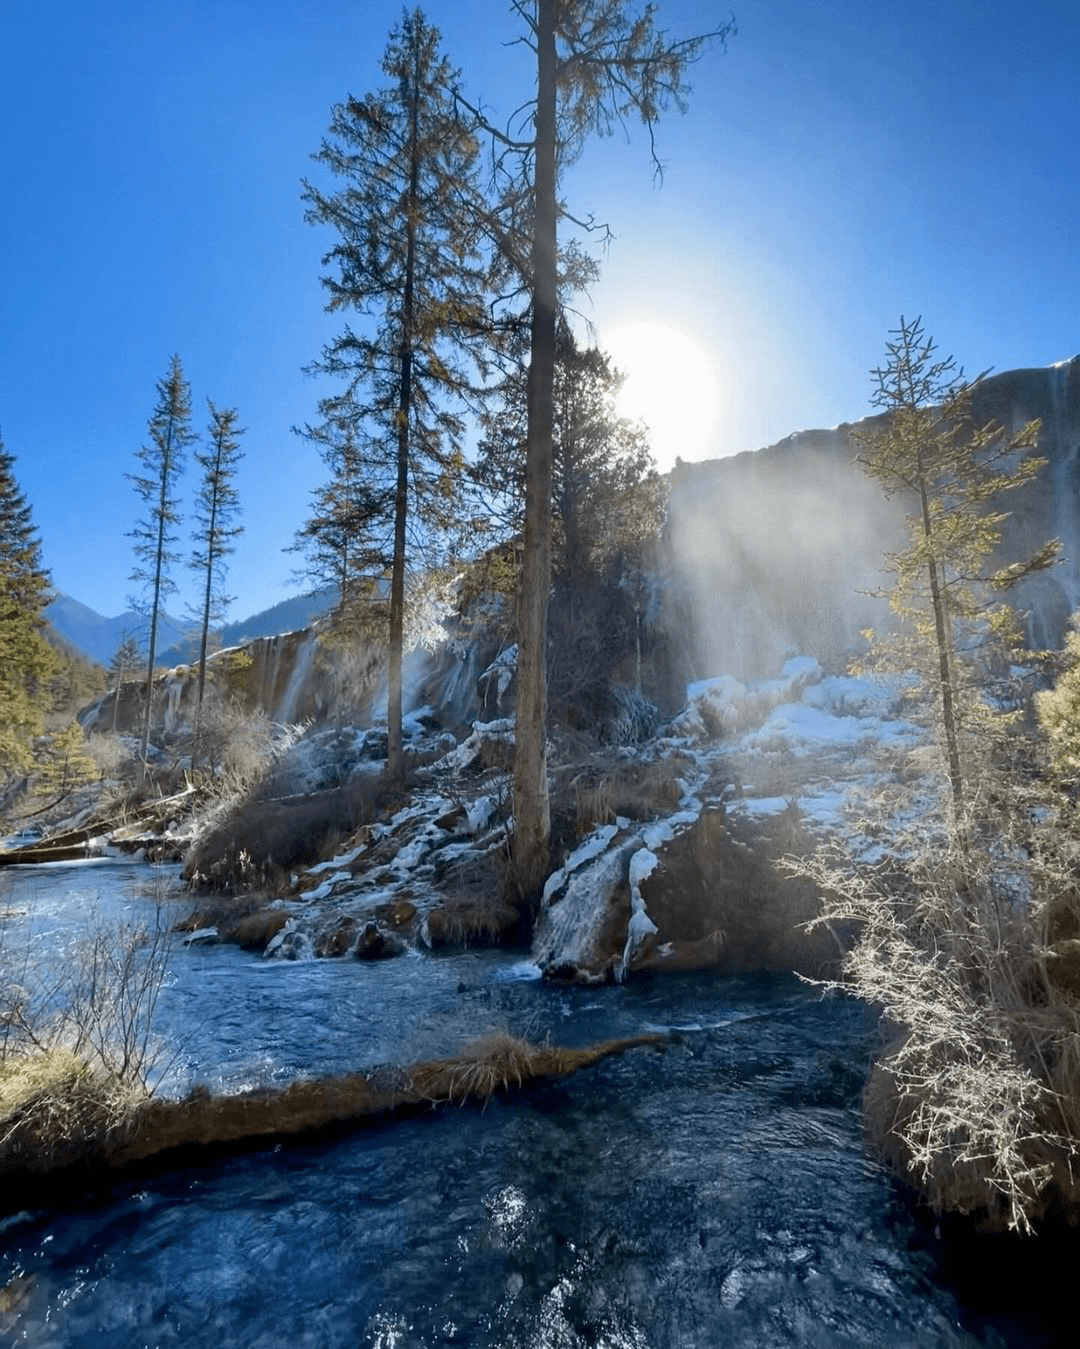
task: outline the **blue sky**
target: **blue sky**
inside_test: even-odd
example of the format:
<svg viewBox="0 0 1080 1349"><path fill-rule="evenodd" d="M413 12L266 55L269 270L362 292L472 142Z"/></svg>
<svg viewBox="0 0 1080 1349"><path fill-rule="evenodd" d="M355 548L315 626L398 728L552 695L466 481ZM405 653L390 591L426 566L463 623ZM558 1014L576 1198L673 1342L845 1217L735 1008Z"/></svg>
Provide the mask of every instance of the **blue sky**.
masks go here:
<svg viewBox="0 0 1080 1349"><path fill-rule="evenodd" d="M797 429L852 420L868 412L869 368L881 362L888 328L915 313L969 372L1049 364L1080 352L1080 98L1080 6L1073 0L904 0L736 0L737 37L696 66L690 111L660 124L664 185L654 185L642 135L593 141L565 186L571 207L610 222L614 235L598 286L580 305L602 342L631 330L639 339L616 353L643 388L650 378L678 415L661 457L723 455L768 444ZM0 175L0 428L33 511L55 586L110 616L125 608L137 501L127 479L170 354L181 354L202 429L207 396L239 410L247 454L239 481L246 528L228 575L238 618L285 597L296 558L281 551L304 520L323 465L290 427L313 417L316 389L302 372L339 321L324 315L319 275L328 237L304 223L299 190L335 102L381 85L378 61L402 5L378 0L0 0ZM472 94L504 116L529 95L529 70L507 0L432 0L425 8ZM660 22L679 34L709 27L729 9L692 0L660 0ZM680 341L703 363L694 389L660 358ZM641 332L656 338L653 361Z"/></svg>

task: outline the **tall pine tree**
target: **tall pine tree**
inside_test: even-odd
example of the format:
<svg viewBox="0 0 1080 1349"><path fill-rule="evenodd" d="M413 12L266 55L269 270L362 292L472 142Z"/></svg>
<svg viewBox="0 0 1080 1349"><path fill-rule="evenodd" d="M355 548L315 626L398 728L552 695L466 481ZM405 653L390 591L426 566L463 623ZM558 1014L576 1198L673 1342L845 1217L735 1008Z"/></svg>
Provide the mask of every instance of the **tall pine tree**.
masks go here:
<svg viewBox="0 0 1080 1349"><path fill-rule="evenodd" d="M51 597L50 578L41 561L41 549L29 506L17 483L13 459L0 440L0 772L6 775L29 767L33 740L42 731L42 715L50 703L49 682L59 668L56 656L46 639L44 610Z"/></svg>
<svg viewBox="0 0 1080 1349"><path fill-rule="evenodd" d="M177 588L171 576L171 567L181 561L175 547L181 514L176 490L185 465L187 449L195 437L190 425L191 411L190 388L183 375L179 355L173 355L167 375L157 383L157 400L148 425L148 443L136 452L143 472L128 475L147 511L131 533L137 564L129 578L144 588L140 605L148 620L145 698L141 753L144 764L147 758L151 723L154 670L158 627L165 598Z"/></svg>
<svg viewBox="0 0 1080 1349"><path fill-rule="evenodd" d="M489 124L503 186L501 220L504 238L530 238L524 281L531 299L523 566L518 605L519 652L513 793L515 873L520 892L531 900L539 893L548 870L550 821L546 750L546 661L548 602L551 583L550 518L552 501L554 397L558 295L559 176L579 156L590 133L605 134L633 119L640 119L652 140L657 119L669 107L686 108L688 69L713 38L722 42L735 30L732 22L703 35L677 40L655 26L656 5L648 4L635 15L622 0L513 0L524 29L522 40L536 56L536 83L531 138L522 141Z"/></svg>
<svg viewBox="0 0 1080 1349"><path fill-rule="evenodd" d="M344 184L331 193L305 182L308 222L334 228L339 240L324 257L329 310L352 310L366 319L358 330L348 327L324 348L312 370L346 382L345 392L321 402L324 425L345 426L363 454L368 489L382 497L371 517L392 516L388 650L388 772L393 778L402 772L402 675L406 572L419 547L456 523L455 501L463 466L462 421L455 404L468 388L461 352L485 327L484 291L479 263L475 181L478 147L450 92L455 76L439 49L439 33L414 9L391 34L382 63L389 85L361 99L351 98L334 108L329 135L314 158Z"/></svg>
<svg viewBox="0 0 1080 1349"><path fill-rule="evenodd" d="M197 614L200 635L193 751L193 764L198 759L210 628L223 624L230 599L225 592L225 559L234 549L234 541L243 529L237 522L240 506L234 478L242 455L236 409L219 409L208 399L210 419L205 446L194 455L203 473L196 497L196 528L192 537L196 546L189 563L201 583L201 604Z"/></svg>
<svg viewBox="0 0 1080 1349"><path fill-rule="evenodd" d="M1001 594L1027 575L1055 562L1059 544L1052 540L1030 558L1001 569L990 565L1006 516L1003 508L1006 495L1032 481L1046 461L1021 453L1035 446L1039 423L1032 422L1011 435L999 423L979 423L972 410L978 382L965 380L952 357L942 357L918 320L902 320L886 345L888 361L874 372L873 402L887 414L880 427L855 434L864 447L859 462L891 494L909 503L909 548L886 559L895 581L887 596L899 626L892 636L869 634L877 667L919 672L933 708L932 723L939 732L955 821L963 824L969 802L969 753L986 731L985 673L973 659L980 646L1009 635L1015 621Z"/></svg>

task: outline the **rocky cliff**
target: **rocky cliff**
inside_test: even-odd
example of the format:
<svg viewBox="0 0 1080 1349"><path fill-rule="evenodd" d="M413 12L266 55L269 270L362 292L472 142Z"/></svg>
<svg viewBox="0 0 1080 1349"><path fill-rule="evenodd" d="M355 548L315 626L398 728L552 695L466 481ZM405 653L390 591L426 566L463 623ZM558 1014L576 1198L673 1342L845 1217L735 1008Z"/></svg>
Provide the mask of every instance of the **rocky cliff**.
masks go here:
<svg viewBox="0 0 1080 1349"><path fill-rule="evenodd" d="M262 711L273 721L285 724L320 722L341 711L363 724L370 722L383 678L382 651L372 647L345 653L321 643L318 627L252 639L243 646L216 652L207 663L209 704L235 702L246 711ZM193 721L197 683L197 665L180 665L158 676L155 682L153 721L156 741L189 732ZM140 729L145 685L138 678L122 687L119 707L115 709L115 725L121 732ZM80 719L86 730L109 730L114 724L114 694L112 690L81 714Z"/></svg>
<svg viewBox="0 0 1080 1349"><path fill-rule="evenodd" d="M666 570L656 622L678 657L674 666L686 680L727 671L745 680L771 676L794 650L817 658L826 668L839 668L862 649L861 630L884 621L885 605L864 593L889 582L883 571L883 553L904 545L904 504L884 499L879 485L867 478L856 461L860 448L852 432L872 428L874 418L862 423L796 433L775 445L722 460L678 464L672 472ZM972 406L979 422L996 421L1011 432L1039 419L1038 452L1049 461L1038 481L1010 499L1001 552L1003 561L1027 556L1049 537L1062 539L1062 562L1049 573L1026 581L1014 596L1034 645L1059 647L1068 617L1080 603L1080 359L1052 367L1014 371L987 378L978 387Z"/></svg>

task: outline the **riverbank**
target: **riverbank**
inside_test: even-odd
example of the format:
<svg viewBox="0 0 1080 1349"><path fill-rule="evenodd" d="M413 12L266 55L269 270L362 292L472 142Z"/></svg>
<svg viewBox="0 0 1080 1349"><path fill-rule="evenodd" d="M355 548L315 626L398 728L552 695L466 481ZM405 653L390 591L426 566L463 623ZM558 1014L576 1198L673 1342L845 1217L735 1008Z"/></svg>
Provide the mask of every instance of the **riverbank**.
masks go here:
<svg viewBox="0 0 1080 1349"><path fill-rule="evenodd" d="M486 1104L494 1094L572 1075L611 1055L642 1047L663 1047L669 1036L649 1034L610 1040L583 1049L531 1044L505 1033L474 1041L451 1058L336 1077L295 1082L279 1090L259 1089L228 1095L213 1095L202 1086L181 1100L141 1098L123 1084L94 1074L88 1065L65 1053L42 1054L0 1064L0 1216L48 1196L68 1202L81 1190L95 1189L134 1171L146 1175L148 1161L165 1167L231 1151L268 1147L281 1140L311 1137L442 1105Z"/></svg>
<svg viewBox="0 0 1080 1349"><path fill-rule="evenodd" d="M513 1033L572 1046L642 1034L670 1035L666 1048L609 1056L575 1077L494 1094L486 1107L417 1108L384 1123L238 1151L183 1155L49 1210L31 1201L0 1223L0 1282L12 1305L0 1336L57 1349L147 1343L197 1349L268 1349L285 1342L312 1349L469 1344L470 1349L611 1348L746 1349L828 1343L829 1348L1050 1349L1061 1322L1063 1245L979 1238L956 1231L939 1241L883 1169L865 1161L858 1111L862 1083L877 1042L872 1014L850 998L822 995L789 977L681 975L591 989L524 979L511 962L487 952L358 966L329 961L274 963L221 946L177 953L178 976L204 1006L214 978L232 989L242 1015L203 1020L195 1071L212 1089L273 1053L263 1073L338 1072L340 1063L388 1061L379 1030L395 1013L398 987L426 1010L397 1040L427 1047L452 1032L501 1023ZM274 1020L269 997L292 1003L288 1020ZM174 1018L188 997L178 985L165 1012Z"/></svg>

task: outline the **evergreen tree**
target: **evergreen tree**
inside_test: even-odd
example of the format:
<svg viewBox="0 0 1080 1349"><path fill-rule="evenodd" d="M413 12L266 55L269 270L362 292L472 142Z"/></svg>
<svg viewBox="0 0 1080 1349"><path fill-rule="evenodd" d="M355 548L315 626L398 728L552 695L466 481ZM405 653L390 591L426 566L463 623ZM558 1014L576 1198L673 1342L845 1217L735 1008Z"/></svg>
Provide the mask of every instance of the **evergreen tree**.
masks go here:
<svg viewBox="0 0 1080 1349"><path fill-rule="evenodd" d="M624 379L599 347L580 348L565 320L559 320L556 338L556 361L553 393L551 530L553 576L568 583L603 570L617 553L659 529L660 490L644 424L620 415L615 404ZM520 535L524 519L526 414L525 371L518 369L506 375L496 388L485 417L476 466L477 477L490 503L489 510L505 535Z"/></svg>
<svg viewBox="0 0 1080 1349"><path fill-rule="evenodd" d="M370 605L392 560L393 515L386 494L367 477L365 460L348 424L343 427L330 423L308 433L315 439L328 470L328 481L312 494L312 512L288 549L303 554L304 562L298 573L317 588L331 588L337 593L331 617L333 632L345 642L385 626L383 614L374 622L367 616Z"/></svg>
<svg viewBox="0 0 1080 1349"><path fill-rule="evenodd" d="M582 728L601 729L610 710L612 675L622 656L636 652L646 544L658 536L663 516L664 488L651 460L644 425L620 415L615 404L623 380L602 350L579 347L564 319L558 324L553 411L551 548L552 584L546 671L548 722L565 719ZM524 513L525 371L515 369L500 382L485 420L476 471L504 536L520 538Z"/></svg>
<svg viewBox="0 0 1080 1349"><path fill-rule="evenodd" d="M1054 686L1035 695L1039 721L1047 737L1053 771L1057 778L1073 792L1080 781L1080 613L1074 613L1061 657L1061 669Z"/></svg>
<svg viewBox="0 0 1080 1349"><path fill-rule="evenodd" d="M462 422L453 403L469 387L461 366L461 348L486 327L481 271L477 252L478 224L474 210L477 144L450 94L454 74L439 49L439 33L414 9L391 34L382 64L390 85L361 99L351 98L334 108L330 131L315 158L345 184L332 194L305 183L308 222L332 226L339 240L324 258L330 310L354 310L370 319L362 331L346 330L326 346L312 370L346 381L346 392L320 403L324 426L346 426L364 458L364 477L377 503L372 518L392 517L388 652L388 773L397 777L402 771L402 666L406 571L417 544L456 524L455 500L462 471Z"/></svg>
<svg viewBox="0 0 1080 1349"><path fill-rule="evenodd" d="M1040 740L1025 727L1011 669L1013 616L999 596L1020 578L1053 562L1057 543L1047 544L1028 559L1003 567L995 556L1009 495L1037 475L1044 461L1026 453L1036 442L1035 422L1012 434L977 417L979 381L966 382L951 358L941 358L918 321L901 321L887 345L887 364L873 372L884 417L859 432L866 471L908 507L909 547L886 558L895 583L887 594L896 620L894 632L872 638L870 665L904 675L910 710L936 732L937 747L911 749L908 768L875 789L869 817L821 844L810 857L790 859L786 869L813 881L823 899L819 924L855 934L842 963L847 987L881 1009L889 1037L866 1098L868 1136L937 1211L986 1212L1025 1232L1046 1205L1050 1176L1068 1175L1080 1132L1076 1076L1077 1008L1069 978L1080 924L1069 803L1048 791ZM1052 738L1075 723L1075 692L1067 679L1039 706ZM945 809L927 806L927 764L939 768ZM1066 776L1077 762L1060 743L1057 762Z"/></svg>
<svg viewBox="0 0 1080 1349"><path fill-rule="evenodd" d="M524 23L523 40L535 54L537 75L532 138L522 142L492 126L502 178L502 233L508 240L527 234L530 244L523 278L531 299L526 451L524 548L518 619L519 648L514 770L515 868L519 890L530 898L539 893L548 870L550 821L546 753L546 643L551 572L550 529L553 471L554 393L558 296L558 186L560 174L578 157L590 133L607 134L631 118L640 118L652 138L657 119L669 105L685 108L687 71L713 37L722 41L735 29L731 22L707 34L676 41L654 25L656 7L649 3L635 16L621 0L514 0L513 7Z"/></svg>
<svg viewBox="0 0 1080 1349"><path fill-rule="evenodd" d="M141 669L143 662L142 650L133 635L126 632L121 635L121 641L111 659L108 671L113 687L113 705L112 730L116 732L122 687Z"/></svg>
<svg viewBox="0 0 1080 1349"><path fill-rule="evenodd" d="M197 615L200 633L193 752L193 765L198 755L210 627L221 627L231 600L224 592L225 559L234 549L234 541L243 529L236 521L240 506L234 479L242 453L239 438L244 432L237 428L237 409L219 409L209 399L210 420L205 448L194 453L203 473L196 499L196 529L193 535L195 548L189 563L202 582L202 602Z"/></svg>
<svg viewBox="0 0 1080 1349"><path fill-rule="evenodd" d="M51 598L50 579L42 564L40 545L29 506L16 481L13 458L0 440L0 772L21 771L29 766L32 739L42 730L42 716L50 703L50 681L58 669L57 658L45 636L44 610Z"/></svg>
<svg viewBox="0 0 1080 1349"><path fill-rule="evenodd" d="M995 423L979 424L972 414L972 394L979 381L965 381L953 358L941 358L918 320L902 320L887 344L888 363L873 372L876 386L872 401L887 412L881 428L855 434L865 447L860 462L888 495L899 494L914 506L908 518L910 545L904 552L888 556L888 568L896 578L887 598L900 626L892 639L878 639L870 632L877 664L904 671L919 671L933 694L955 819L962 822L967 804L965 747L986 730L985 676L987 660L978 668L973 654L1011 636L1015 625L1011 609L996 597L1026 575L1051 565L1057 557L1058 542L1050 542L1031 558L998 570L989 565L1005 519L1001 498L1031 481L1046 461L1020 453L1034 446L1039 426L1034 421L1012 435Z"/></svg>
<svg viewBox="0 0 1080 1349"><path fill-rule="evenodd" d="M57 804L79 787L93 780L97 772L97 766L87 751L85 733L77 721L71 721L63 729L52 734L45 753L38 764L34 789L35 795L49 798L46 810Z"/></svg>
<svg viewBox="0 0 1080 1349"><path fill-rule="evenodd" d="M58 716L71 716L87 703L100 697L108 684L105 670L62 636L49 623L45 635L57 659L57 671L49 681L50 701L47 722L55 725Z"/></svg>
<svg viewBox="0 0 1080 1349"><path fill-rule="evenodd" d="M190 387L184 378L179 355L173 355L167 375L157 383L157 401L148 424L149 442L136 453L144 472L128 475L148 512L131 533L137 564L129 579L143 586L148 622L144 719L140 757L146 762L151 722L154 666L159 618L165 598L177 589L169 571L180 559L175 550L180 513L176 489L185 464L187 448L195 437L190 426L191 408Z"/></svg>

